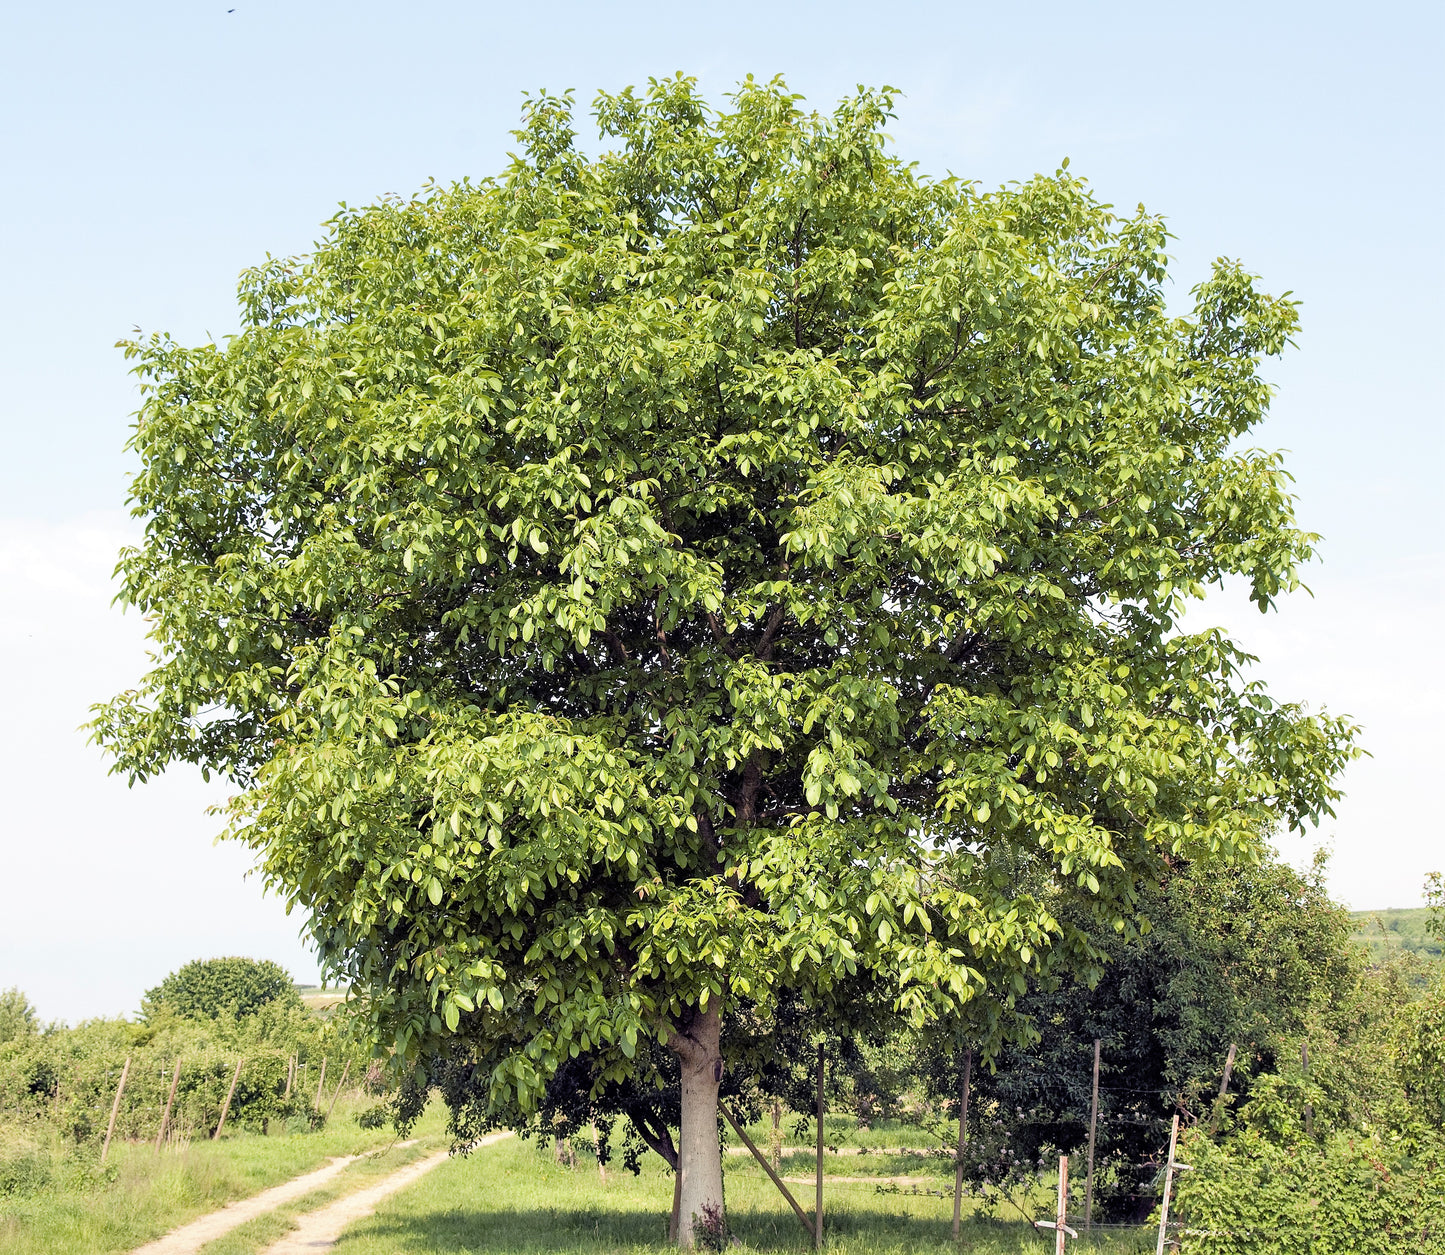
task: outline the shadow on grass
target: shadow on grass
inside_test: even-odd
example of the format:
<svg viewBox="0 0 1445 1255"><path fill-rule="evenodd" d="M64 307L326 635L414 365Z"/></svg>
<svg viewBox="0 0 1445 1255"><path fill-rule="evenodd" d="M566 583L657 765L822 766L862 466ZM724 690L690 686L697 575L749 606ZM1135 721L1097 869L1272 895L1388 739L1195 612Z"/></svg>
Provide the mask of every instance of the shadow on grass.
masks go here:
<svg viewBox="0 0 1445 1255"><path fill-rule="evenodd" d="M537 1255L592 1255L605 1250L671 1249L666 1240L666 1217L651 1209L481 1208L456 1207L431 1212L375 1215L354 1232L365 1250L378 1249L405 1255L474 1255L528 1252ZM1019 1222L976 1218L965 1223L960 1244L952 1242L950 1220L855 1208L829 1213L826 1223L826 1239L854 1252L970 1251L978 1253L1052 1251L1054 1237ZM812 1251L813 1242L793 1215L733 1208L729 1216L734 1236L744 1247L756 1251ZM1087 1248L1124 1253L1143 1249L1136 1240L1112 1241L1100 1234Z"/></svg>
<svg viewBox="0 0 1445 1255"><path fill-rule="evenodd" d="M525 1209L455 1207L440 1211L406 1214L393 1213L375 1216L356 1229L369 1240L401 1252L434 1252L441 1255L463 1252L574 1252L592 1248L666 1246L666 1218L653 1210L539 1208Z"/></svg>

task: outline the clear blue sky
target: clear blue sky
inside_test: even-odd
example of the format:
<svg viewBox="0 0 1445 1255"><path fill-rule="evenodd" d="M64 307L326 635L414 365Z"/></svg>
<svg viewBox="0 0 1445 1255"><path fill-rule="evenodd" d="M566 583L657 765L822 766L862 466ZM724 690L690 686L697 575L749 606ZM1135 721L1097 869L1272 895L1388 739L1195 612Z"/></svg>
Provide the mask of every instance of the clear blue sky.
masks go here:
<svg viewBox="0 0 1445 1255"><path fill-rule="evenodd" d="M125 1010L169 968L195 955L243 948L303 967L295 925L239 878L240 853L212 850L202 802L216 793L184 778L127 795L74 731L88 705L140 672L139 625L106 612L105 570L120 535L132 386L114 341L137 326L192 340L232 330L235 274L264 255L305 251L336 204L500 170L524 89L577 87L579 98L684 69L717 98L744 74L780 74L822 108L861 81L903 89L896 148L923 168L996 183L1055 168L1064 155L1113 203L1164 211L1174 228L1178 300L1217 254L1234 256L1304 302L1301 347L1271 369L1280 397L1258 442L1290 449L1305 524L1327 536L1315 596L1266 625L1223 598L1204 608L1263 652L1262 674L1284 693L1357 714L1376 757L1350 771L1351 800L1320 837L1335 836L1335 893L1359 908L1416 903L1422 872L1440 865L1440 647L1445 545L1440 539L1442 272L1442 7L1437 4L734 4L729 6L192 2L5 6L0 15L0 233L6 299L0 303L0 579L0 631L18 678L0 701L0 882L16 900L0 916L0 986L21 983L51 1016ZM70 905L56 923L57 875Z"/></svg>

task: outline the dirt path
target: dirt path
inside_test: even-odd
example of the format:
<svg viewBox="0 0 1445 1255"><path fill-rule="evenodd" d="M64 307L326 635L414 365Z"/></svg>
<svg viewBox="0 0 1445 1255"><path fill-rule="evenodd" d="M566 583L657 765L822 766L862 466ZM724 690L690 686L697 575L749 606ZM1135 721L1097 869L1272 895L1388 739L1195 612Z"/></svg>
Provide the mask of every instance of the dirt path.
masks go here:
<svg viewBox="0 0 1445 1255"><path fill-rule="evenodd" d="M309 1255L331 1249L347 1227L373 1213L377 1205L388 1196L412 1184L448 1158L450 1151L442 1151L400 1169L378 1182L298 1218L297 1227L265 1251L263 1255ZM479 1139L474 1145L481 1148L511 1135L507 1132L498 1132Z"/></svg>
<svg viewBox="0 0 1445 1255"><path fill-rule="evenodd" d="M131 1255L194 1255L202 1245L223 1235L236 1227L304 1195L328 1182L361 1156L346 1156L332 1159L326 1166L263 1191L252 1197L234 1201L219 1210L203 1216L134 1251Z"/></svg>

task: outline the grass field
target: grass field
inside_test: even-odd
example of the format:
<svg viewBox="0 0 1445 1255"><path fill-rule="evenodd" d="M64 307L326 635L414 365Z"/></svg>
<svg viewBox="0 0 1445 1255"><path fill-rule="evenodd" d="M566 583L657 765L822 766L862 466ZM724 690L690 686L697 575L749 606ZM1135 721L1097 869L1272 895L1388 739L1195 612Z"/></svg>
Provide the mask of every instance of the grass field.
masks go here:
<svg viewBox="0 0 1445 1255"><path fill-rule="evenodd" d="M195 1217L325 1164L329 1158L382 1149L394 1140L391 1130L362 1131L354 1121L354 1110L375 1100L361 1099L353 1107L343 1100L326 1130L264 1137L244 1132L224 1135L219 1142L202 1141L157 1155L149 1144L113 1144L105 1180L88 1188L50 1188L35 1194L0 1199L0 1255L99 1255L130 1250ZM413 1135L423 1139L422 1150L444 1145L444 1112L430 1110ZM393 1151L382 1166L365 1161L350 1166L344 1176L352 1179L401 1166L408 1154Z"/></svg>
<svg viewBox="0 0 1445 1255"><path fill-rule="evenodd" d="M373 1216L350 1229L335 1249L338 1255L593 1255L664 1250L673 1181L660 1164L647 1164L640 1178L615 1169L603 1185L593 1162L582 1159L574 1170L555 1164L548 1149L514 1139L442 1165L416 1185L384 1203ZM950 1236L951 1200L937 1195L879 1194L877 1184L829 1183L825 1203L828 1249L836 1255L902 1255L914 1252L957 1252ZM725 1166L730 1228L744 1250L804 1253L812 1242L759 1168L749 1159L730 1155ZM1053 1235L1031 1229L1024 1221L970 1216L961 1249L985 1255L1053 1250ZM1069 1246L1124 1255L1153 1250L1153 1237L1142 1230L1098 1235L1093 1242ZM827 1171L852 1174L852 1157L831 1156ZM1041 1217L1049 1207L1041 1189L1033 1214ZM796 1187L805 1208L811 1205L811 1188ZM250 1255L250 1251L226 1251L223 1255Z"/></svg>
<svg viewBox="0 0 1445 1255"><path fill-rule="evenodd" d="M326 1131L264 1137L243 1133L158 1156L145 1144L112 1147L112 1179L92 1189L58 1189L0 1204L0 1255L107 1255L132 1249L184 1222L319 1166L330 1157L374 1151L310 1194L254 1220L203 1247L204 1255L257 1255L289 1230L297 1217L445 1145L444 1112L435 1102L416 1130L417 1146L392 1147L390 1131L363 1132L343 1107ZM342 1237L338 1255L597 1255L601 1252L665 1251L672 1176L651 1156L637 1178L614 1165L603 1181L589 1152L572 1169L556 1162L549 1147L515 1138L449 1161L392 1199ZM946 1159L925 1153L930 1139L916 1129L890 1123L862 1131L841 1117L825 1124L829 1178L825 1187L828 1248L837 1255L886 1255L959 1249L949 1237L951 1168ZM751 1156L730 1154L724 1159L732 1236L747 1250L803 1254L812 1242ZM1006 1206L998 1217L975 1213L967 1199L963 1249L985 1255L1052 1250L1052 1236L1033 1229ZM810 1178L791 1187L805 1208L811 1209L813 1155L790 1134L783 1158L784 1176ZM1137 1232L1098 1234L1085 1248L1122 1255L1152 1250L1152 1236ZM1046 1185L1031 1199L1017 1200L1036 1218L1052 1210ZM749 1130L765 1146L769 1130L765 1125ZM887 1176L916 1178L914 1183L881 1181Z"/></svg>

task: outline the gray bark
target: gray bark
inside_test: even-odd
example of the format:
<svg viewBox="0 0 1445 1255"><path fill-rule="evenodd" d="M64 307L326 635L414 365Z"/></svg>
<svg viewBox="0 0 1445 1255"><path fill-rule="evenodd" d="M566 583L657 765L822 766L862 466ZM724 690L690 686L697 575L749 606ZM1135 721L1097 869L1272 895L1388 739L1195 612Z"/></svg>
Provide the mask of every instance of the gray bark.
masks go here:
<svg viewBox="0 0 1445 1255"><path fill-rule="evenodd" d="M697 1013L685 1032L673 1034L667 1045L681 1060L681 1123L679 1149L680 1190L676 1240L682 1249L692 1249L696 1244L694 1227L712 1208L721 1219L724 1205L718 1118L718 1097L722 1071L720 1048L720 1019L715 999L706 1010Z"/></svg>

